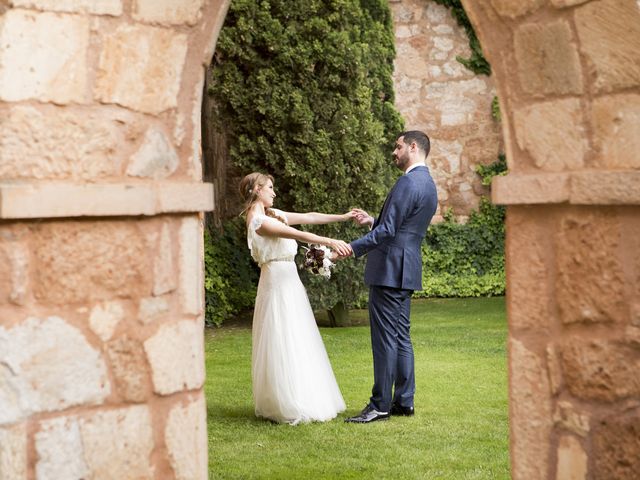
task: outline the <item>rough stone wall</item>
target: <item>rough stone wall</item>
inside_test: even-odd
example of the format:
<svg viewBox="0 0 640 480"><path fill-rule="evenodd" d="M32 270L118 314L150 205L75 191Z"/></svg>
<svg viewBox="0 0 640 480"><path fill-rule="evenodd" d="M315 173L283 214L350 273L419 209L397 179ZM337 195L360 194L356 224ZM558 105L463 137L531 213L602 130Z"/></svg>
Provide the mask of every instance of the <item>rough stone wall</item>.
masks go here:
<svg viewBox="0 0 640 480"><path fill-rule="evenodd" d="M0 0L0 480L105 478L124 479L207 479L206 410L204 396L202 212L213 208L213 189L201 179L200 116L204 76L229 0Z"/></svg>
<svg viewBox="0 0 640 480"><path fill-rule="evenodd" d="M480 164L485 165L495 162L503 149L501 126L491 115L491 103L496 93L492 77L474 74L456 60L456 56L469 57L468 37L452 16L449 9L430 0L390 0L394 21L396 48L394 79L396 106L403 116L407 129L418 129L427 132L432 141L432 150L427 162L438 187L439 201L438 217L446 209L451 208L456 216L463 217L476 210L481 196L490 193L475 172L475 167Z"/></svg>
<svg viewBox="0 0 640 480"><path fill-rule="evenodd" d="M493 181L493 201L507 205L507 302L509 325L510 412L512 476L514 480L559 479L637 479L640 468L640 200L640 4L635 0L492 0L485 2L464 0L493 68L502 105L504 134L510 174Z"/></svg>

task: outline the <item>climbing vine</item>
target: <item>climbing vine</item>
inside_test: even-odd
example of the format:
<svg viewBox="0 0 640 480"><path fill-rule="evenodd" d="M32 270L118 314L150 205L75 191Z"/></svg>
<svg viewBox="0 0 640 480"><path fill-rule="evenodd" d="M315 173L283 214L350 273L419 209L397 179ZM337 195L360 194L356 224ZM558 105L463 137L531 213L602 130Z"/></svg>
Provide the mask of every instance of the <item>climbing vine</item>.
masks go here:
<svg viewBox="0 0 640 480"><path fill-rule="evenodd" d="M471 49L471 56L467 58L456 56L457 61L476 74L491 75L491 66L484 56L482 50L480 43L462 5L460 0L433 0L438 4L442 5L451 9L452 16L456 19L457 23L465 29L469 40L469 45Z"/></svg>

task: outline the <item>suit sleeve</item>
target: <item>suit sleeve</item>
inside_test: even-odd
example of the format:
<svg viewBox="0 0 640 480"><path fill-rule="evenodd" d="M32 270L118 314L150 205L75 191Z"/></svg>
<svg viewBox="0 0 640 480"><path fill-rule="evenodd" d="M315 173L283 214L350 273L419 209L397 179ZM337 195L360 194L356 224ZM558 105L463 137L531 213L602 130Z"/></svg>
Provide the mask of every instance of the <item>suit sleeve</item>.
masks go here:
<svg viewBox="0 0 640 480"><path fill-rule="evenodd" d="M413 204L412 199L413 193L409 178L403 175L398 181L387 200L385 208L380 217L380 222L372 230L362 237L350 243L356 258L359 257L374 249L378 246L395 237L396 233L410 213L411 208Z"/></svg>

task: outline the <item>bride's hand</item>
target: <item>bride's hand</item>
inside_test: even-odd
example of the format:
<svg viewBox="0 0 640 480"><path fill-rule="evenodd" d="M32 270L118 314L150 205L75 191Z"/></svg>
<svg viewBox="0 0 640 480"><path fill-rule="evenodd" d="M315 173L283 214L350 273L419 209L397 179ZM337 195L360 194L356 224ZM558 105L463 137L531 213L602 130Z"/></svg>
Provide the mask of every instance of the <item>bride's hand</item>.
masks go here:
<svg viewBox="0 0 640 480"><path fill-rule="evenodd" d="M351 212L353 214L352 218L358 225L363 226L372 226L374 219L365 211L361 209L357 208L353 208Z"/></svg>
<svg viewBox="0 0 640 480"><path fill-rule="evenodd" d="M351 256L352 252L351 246L347 243L341 240L333 239L327 239L326 245L330 248L340 256L342 257Z"/></svg>
<svg viewBox="0 0 640 480"><path fill-rule="evenodd" d="M356 218L356 213L354 209L353 209L348 212L342 215L343 222L344 221L355 220Z"/></svg>

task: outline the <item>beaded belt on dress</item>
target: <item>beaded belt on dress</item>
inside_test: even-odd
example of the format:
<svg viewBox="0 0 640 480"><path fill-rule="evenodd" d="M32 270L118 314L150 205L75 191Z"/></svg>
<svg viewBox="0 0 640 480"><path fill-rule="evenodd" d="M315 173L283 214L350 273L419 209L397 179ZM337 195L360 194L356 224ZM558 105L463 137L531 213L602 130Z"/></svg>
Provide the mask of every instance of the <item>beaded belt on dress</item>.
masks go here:
<svg viewBox="0 0 640 480"><path fill-rule="evenodd" d="M293 262L294 260L294 256L286 256L288 257L284 257L267 260L267 261L260 264L259 263L259 267L261 267L266 264L274 262Z"/></svg>

